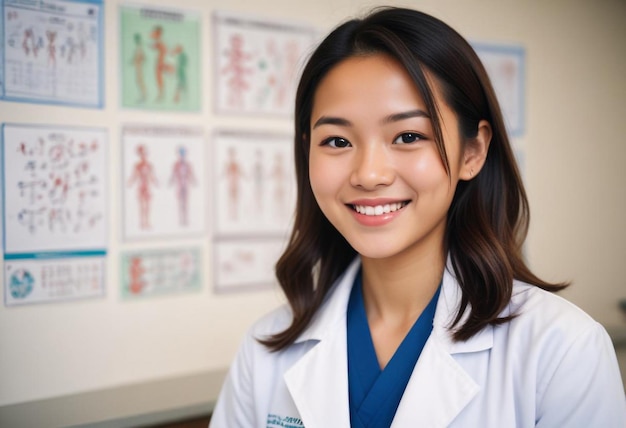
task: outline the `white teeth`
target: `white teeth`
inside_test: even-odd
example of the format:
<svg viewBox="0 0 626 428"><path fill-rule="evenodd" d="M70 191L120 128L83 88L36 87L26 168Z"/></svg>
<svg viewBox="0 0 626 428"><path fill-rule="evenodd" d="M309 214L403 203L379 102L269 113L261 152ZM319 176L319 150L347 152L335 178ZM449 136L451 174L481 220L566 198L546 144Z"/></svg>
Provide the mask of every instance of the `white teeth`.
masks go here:
<svg viewBox="0 0 626 428"><path fill-rule="evenodd" d="M370 216L386 214L391 212L395 212L403 207L408 203L405 202L401 202L395 203L373 206L353 205L353 207L358 213Z"/></svg>

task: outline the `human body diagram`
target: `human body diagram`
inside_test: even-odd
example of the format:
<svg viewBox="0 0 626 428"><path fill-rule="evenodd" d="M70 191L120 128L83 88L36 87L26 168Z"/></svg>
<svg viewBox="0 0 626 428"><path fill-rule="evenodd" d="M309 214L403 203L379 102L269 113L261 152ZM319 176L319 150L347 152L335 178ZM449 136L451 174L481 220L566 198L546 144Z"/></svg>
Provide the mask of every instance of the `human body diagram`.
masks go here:
<svg viewBox="0 0 626 428"><path fill-rule="evenodd" d="M282 115L291 113L291 107L301 57L314 42L316 32L309 28L296 26L290 23L252 19L248 16L240 16L236 14L216 13L213 18L216 29L215 47L216 57L215 82L216 104L218 111L237 113L265 113Z"/></svg>
<svg viewBox="0 0 626 428"><path fill-rule="evenodd" d="M131 63L135 71L135 82L139 93L138 100L139 103L143 103L146 99L147 95L147 91L144 74L145 70L146 56L141 35L137 32L134 36L135 47L132 58Z"/></svg>
<svg viewBox="0 0 626 428"><path fill-rule="evenodd" d="M216 211L215 216L217 234L253 235L258 234L264 235L281 234L291 214L294 201L293 188L294 172L288 163L290 147L282 142L282 136L225 132L217 135L214 144L216 148L215 159L215 169L214 194Z"/></svg>
<svg viewBox="0 0 626 428"><path fill-rule="evenodd" d="M123 131L124 173L125 190L124 197L124 235L128 238L133 238L183 234L201 232L204 228L205 195L204 188L204 145L201 129L192 128L146 127L128 125Z"/></svg>
<svg viewBox="0 0 626 428"><path fill-rule="evenodd" d="M180 11L168 11L152 8L139 8L125 5L122 9L122 54L123 58L122 83L123 87L122 104L129 107L183 110L195 109L200 107L199 46L200 22L197 16Z"/></svg>
<svg viewBox="0 0 626 428"><path fill-rule="evenodd" d="M187 151L186 147L180 146L178 149L178 158L172 168L172 173L170 179L170 185L175 186L178 203L179 222L181 226L186 226L188 223L188 205L190 189L191 186L195 186L197 182L192 165L186 157Z"/></svg>
<svg viewBox="0 0 626 428"><path fill-rule="evenodd" d="M173 73L174 69L173 65L166 60L167 52L168 48L163 40L163 28L160 26L155 26L150 35L152 42L151 48L155 51L156 55L154 63L154 74L157 87L157 92L156 101L159 102L163 100L164 95L165 75Z"/></svg>
<svg viewBox="0 0 626 428"><path fill-rule="evenodd" d="M139 159L135 164L127 184L130 187L135 185L137 189L137 202L139 206L139 224L142 229L150 229L150 204L152 195L151 188L158 185L153 165L148 159L148 154L146 146L142 144L137 147L136 152Z"/></svg>

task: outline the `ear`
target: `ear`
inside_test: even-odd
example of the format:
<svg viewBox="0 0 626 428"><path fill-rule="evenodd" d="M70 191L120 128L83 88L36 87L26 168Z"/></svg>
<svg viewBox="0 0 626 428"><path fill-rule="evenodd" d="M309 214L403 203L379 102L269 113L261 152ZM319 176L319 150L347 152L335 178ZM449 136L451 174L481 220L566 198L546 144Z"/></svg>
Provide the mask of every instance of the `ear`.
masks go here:
<svg viewBox="0 0 626 428"><path fill-rule="evenodd" d="M487 155L492 136L492 130L490 124L485 120L481 120L478 125L478 131L476 137L468 140L465 144L462 163L459 178L462 180L470 180L478 174L484 165Z"/></svg>

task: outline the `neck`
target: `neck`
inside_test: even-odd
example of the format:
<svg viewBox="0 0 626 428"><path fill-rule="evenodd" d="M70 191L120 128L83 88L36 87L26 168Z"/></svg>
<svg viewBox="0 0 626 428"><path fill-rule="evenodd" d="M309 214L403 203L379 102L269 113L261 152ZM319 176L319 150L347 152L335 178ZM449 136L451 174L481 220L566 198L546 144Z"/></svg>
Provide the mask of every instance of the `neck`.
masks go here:
<svg viewBox="0 0 626 428"><path fill-rule="evenodd" d="M442 248L440 251L432 251L422 254L413 253L388 259L371 259L362 257L363 282L363 294L366 312L370 321L381 320L395 324L411 323L416 319L431 300L441 281L445 264L445 253Z"/></svg>

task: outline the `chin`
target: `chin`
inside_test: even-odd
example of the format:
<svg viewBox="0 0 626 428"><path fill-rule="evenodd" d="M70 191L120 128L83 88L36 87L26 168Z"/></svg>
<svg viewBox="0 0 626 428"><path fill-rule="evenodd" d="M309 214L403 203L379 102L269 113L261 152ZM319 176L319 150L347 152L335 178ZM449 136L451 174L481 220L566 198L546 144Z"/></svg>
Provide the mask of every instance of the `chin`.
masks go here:
<svg viewBox="0 0 626 428"><path fill-rule="evenodd" d="M365 245L351 245L359 255L366 258L375 259L386 259L392 257L400 252L398 248L394 248L388 245L383 244L377 245L374 243L369 243Z"/></svg>

